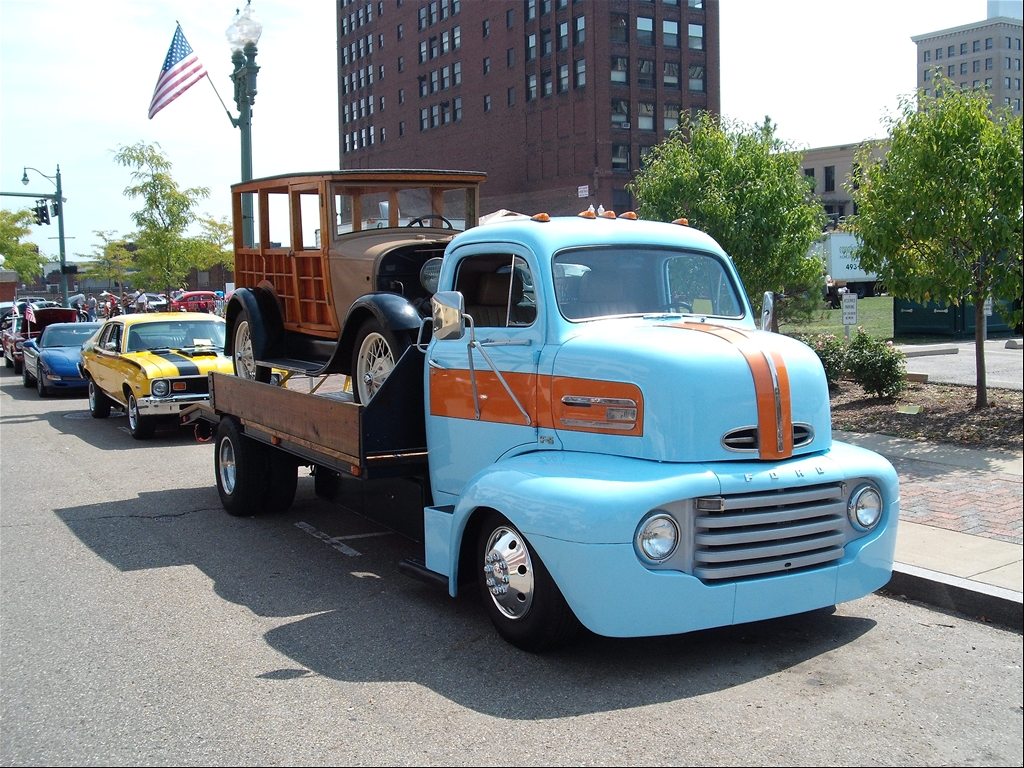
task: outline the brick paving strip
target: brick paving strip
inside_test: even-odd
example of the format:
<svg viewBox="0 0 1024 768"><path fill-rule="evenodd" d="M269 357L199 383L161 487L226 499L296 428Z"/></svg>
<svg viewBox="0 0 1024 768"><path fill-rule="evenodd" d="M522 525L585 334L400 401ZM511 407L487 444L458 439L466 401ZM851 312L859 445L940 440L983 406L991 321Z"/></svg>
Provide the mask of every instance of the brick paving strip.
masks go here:
<svg viewBox="0 0 1024 768"><path fill-rule="evenodd" d="M1019 476L994 472L954 468L926 461L897 457L889 457L899 474L901 502L900 519L954 531L1016 544L1023 544L1022 527L1024 500L1024 484Z"/></svg>

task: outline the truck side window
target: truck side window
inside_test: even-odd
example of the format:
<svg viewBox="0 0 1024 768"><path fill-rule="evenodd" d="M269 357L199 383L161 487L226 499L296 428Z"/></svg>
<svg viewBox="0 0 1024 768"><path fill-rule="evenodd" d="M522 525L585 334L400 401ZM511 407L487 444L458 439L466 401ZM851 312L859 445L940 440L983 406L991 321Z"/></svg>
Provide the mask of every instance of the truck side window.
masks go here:
<svg viewBox="0 0 1024 768"><path fill-rule="evenodd" d="M460 265L456 288L465 296L466 312L472 317L476 327L515 327L532 325L536 318L536 302L532 274L526 261L520 257L507 254L468 257Z"/></svg>

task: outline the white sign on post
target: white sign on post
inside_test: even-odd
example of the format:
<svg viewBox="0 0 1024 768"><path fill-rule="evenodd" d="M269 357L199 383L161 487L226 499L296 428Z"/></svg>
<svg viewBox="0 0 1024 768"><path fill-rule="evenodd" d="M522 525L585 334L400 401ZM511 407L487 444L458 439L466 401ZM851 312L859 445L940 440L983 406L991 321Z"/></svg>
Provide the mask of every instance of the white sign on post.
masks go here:
<svg viewBox="0 0 1024 768"><path fill-rule="evenodd" d="M993 297L987 297L984 302L983 307L983 313L985 317L991 317L993 314Z"/></svg>
<svg viewBox="0 0 1024 768"><path fill-rule="evenodd" d="M843 324L846 328L846 336L849 337L849 327L857 325L858 321L858 306L857 308L858 297L856 293L848 292L843 295L842 300L842 320Z"/></svg>

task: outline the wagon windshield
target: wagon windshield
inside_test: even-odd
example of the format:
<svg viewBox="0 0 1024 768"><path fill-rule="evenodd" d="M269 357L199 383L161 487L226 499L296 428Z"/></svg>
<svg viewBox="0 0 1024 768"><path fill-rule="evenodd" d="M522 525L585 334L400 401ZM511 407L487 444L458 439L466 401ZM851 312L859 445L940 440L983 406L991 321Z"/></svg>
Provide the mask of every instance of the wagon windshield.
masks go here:
<svg viewBox="0 0 1024 768"><path fill-rule="evenodd" d="M739 291L721 259L711 254L656 248L590 248L561 251L553 260L553 277L560 311L568 320L581 321L602 317L629 315L694 315L733 318L742 317L744 310Z"/></svg>

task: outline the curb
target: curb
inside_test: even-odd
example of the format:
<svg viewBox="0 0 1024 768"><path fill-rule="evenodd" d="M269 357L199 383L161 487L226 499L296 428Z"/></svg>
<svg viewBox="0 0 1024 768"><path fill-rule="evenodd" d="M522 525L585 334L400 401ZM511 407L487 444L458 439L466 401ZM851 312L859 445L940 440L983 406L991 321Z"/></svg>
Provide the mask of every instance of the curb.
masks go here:
<svg viewBox="0 0 1024 768"><path fill-rule="evenodd" d="M892 579L879 591L926 604L939 609L959 613L978 621L997 625L1018 633L1024 633L1024 594L898 562L893 564Z"/></svg>

